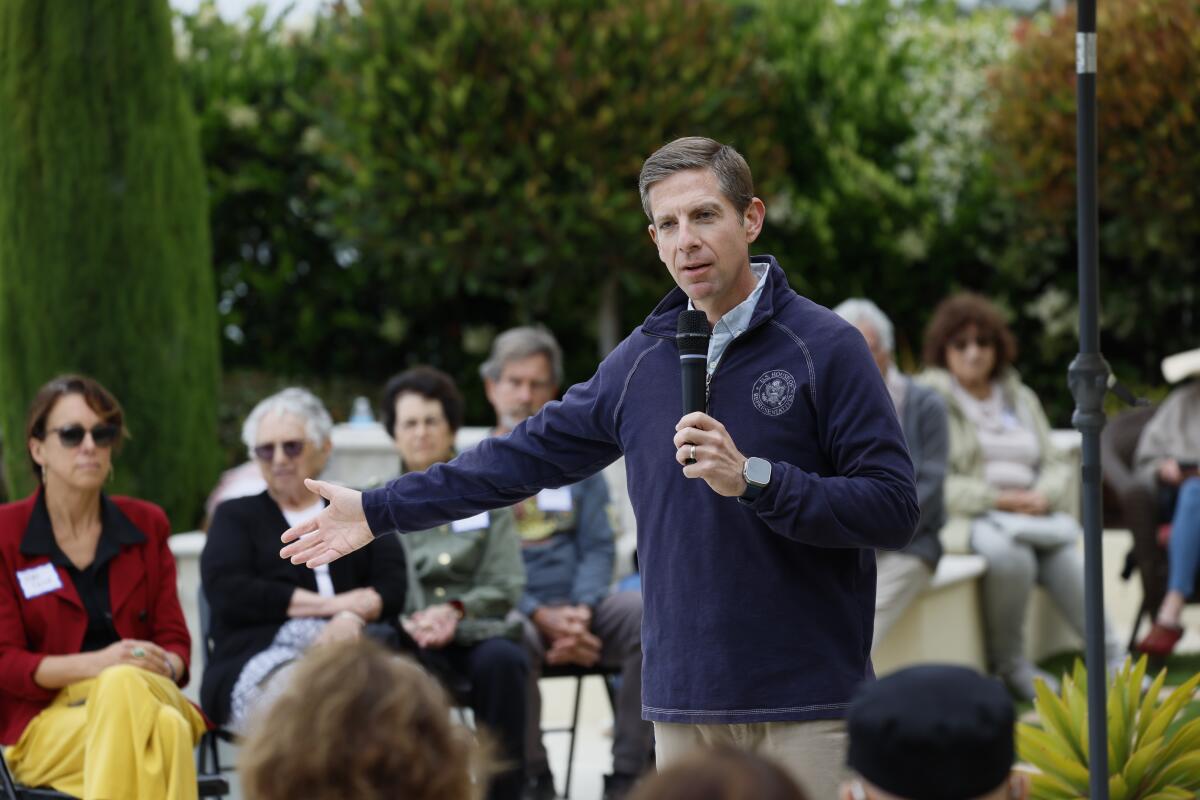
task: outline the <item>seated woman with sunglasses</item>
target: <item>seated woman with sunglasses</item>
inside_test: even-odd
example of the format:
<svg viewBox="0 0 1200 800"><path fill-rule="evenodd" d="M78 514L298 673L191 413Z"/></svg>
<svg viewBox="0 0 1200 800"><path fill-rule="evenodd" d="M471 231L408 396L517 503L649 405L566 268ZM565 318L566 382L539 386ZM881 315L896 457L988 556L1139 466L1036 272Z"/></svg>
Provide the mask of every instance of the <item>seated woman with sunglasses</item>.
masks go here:
<svg viewBox="0 0 1200 800"><path fill-rule="evenodd" d="M125 435L122 407L104 387L86 376L62 376L41 387L34 400L27 421L27 450L39 487L29 499L0 506L0 744L12 745L5 755L18 782L84 797L195 798L197 787L192 752L207 724L198 710L185 699L179 688L187 681L190 640L176 590L176 568L167 544L169 522L160 507L138 499L106 495L100 490L112 469L112 453Z"/></svg>
<svg viewBox="0 0 1200 800"><path fill-rule="evenodd" d="M1050 678L1037 670L1025 656L1024 631L1027 603L1035 582L1046 589L1070 625L1083 637L1085 623L1083 569L1079 525L1069 512L1073 471L1068 459L1050 440L1050 425L1036 394L1021 381L1012 364L1016 354L1016 342L999 309L981 295L960 292L938 305L924 335L924 358L927 368L917 380L939 392L948 406L949 452L944 488L947 522L940 535L946 552L976 552L987 560L987 571L982 581L986 649L990 667L1019 699L1033 699L1035 677ZM1118 662L1123 654L1109 627L1105 627L1110 662Z"/></svg>
<svg viewBox="0 0 1200 800"><path fill-rule="evenodd" d="M306 389L288 388L258 403L244 423L242 437L268 485L264 493L225 501L216 507L201 560L201 580L211 611L212 656L205 669L201 690L201 705L213 720L240 733L249 717L286 687L287 678L302 653L311 646L354 640L365 634L396 644L401 638L398 627L385 621L396 619L405 600L406 570L404 551L394 537L381 539L379 548L365 548L328 566L312 570L278 558L282 531L318 514L325 502L307 490L303 480L319 476L331 451L332 420L320 400Z"/></svg>

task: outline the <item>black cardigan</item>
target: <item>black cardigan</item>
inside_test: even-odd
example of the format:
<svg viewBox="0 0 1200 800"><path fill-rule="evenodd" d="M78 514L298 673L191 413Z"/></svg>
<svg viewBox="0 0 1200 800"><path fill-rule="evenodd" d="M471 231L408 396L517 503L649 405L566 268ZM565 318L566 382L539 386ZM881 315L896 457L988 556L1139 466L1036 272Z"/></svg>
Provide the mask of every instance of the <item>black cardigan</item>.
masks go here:
<svg viewBox="0 0 1200 800"><path fill-rule="evenodd" d="M259 495L229 500L217 506L200 561L202 583L212 613L211 630L215 650L204 671L200 694L202 709L219 725L228 721L231 691L247 660L270 645L280 627L288 620L287 610L296 587L317 591L315 575L312 569L279 558L280 536L289 526L276 502L265 492ZM403 609L406 589L406 567L403 547L395 536L386 536L330 564L330 573L336 593L369 586L379 593L384 603L379 621L394 620Z"/></svg>

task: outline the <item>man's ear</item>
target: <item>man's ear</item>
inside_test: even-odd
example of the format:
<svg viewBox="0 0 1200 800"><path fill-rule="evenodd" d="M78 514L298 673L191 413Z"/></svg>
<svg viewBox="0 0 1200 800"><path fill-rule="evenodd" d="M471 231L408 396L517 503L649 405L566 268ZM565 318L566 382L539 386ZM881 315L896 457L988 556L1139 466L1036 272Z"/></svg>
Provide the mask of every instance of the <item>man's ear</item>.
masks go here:
<svg viewBox="0 0 1200 800"><path fill-rule="evenodd" d="M653 223L648 225L648 232L652 241L657 248L657 233L656 228Z"/></svg>
<svg viewBox="0 0 1200 800"><path fill-rule="evenodd" d="M765 205L761 199L757 197L753 197L747 207L743 215L743 224L746 231L747 243L750 243L756 240L761 232L765 219Z"/></svg>

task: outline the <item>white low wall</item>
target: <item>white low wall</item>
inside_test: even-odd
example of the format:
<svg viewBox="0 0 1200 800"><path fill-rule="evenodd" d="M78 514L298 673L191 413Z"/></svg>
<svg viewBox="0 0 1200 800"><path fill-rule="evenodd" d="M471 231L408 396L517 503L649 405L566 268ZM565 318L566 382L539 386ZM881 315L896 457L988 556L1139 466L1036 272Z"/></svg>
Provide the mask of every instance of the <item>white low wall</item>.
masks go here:
<svg viewBox="0 0 1200 800"><path fill-rule="evenodd" d="M178 592L188 628L192 638L191 675L188 685L184 688L184 694L194 701L199 702L199 688L203 665L202 644L200 640L200 625L197 604L197 595L200 585L199 558L205 542L205 534L199 532L175 533L168 540L176 561Z"/></svg>

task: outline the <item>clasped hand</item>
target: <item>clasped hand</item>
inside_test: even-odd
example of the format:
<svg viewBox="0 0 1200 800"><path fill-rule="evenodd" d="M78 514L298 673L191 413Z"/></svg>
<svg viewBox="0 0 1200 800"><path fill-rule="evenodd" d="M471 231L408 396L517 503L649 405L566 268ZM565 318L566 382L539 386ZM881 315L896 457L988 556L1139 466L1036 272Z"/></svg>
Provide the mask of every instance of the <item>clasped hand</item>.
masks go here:
<svg viewBox="0 0 1200 800"><path fill-rule="evenodd" d="M676 448L676 461L683 466L683 474L688 478L701 478L719 495L730 497L741 496L746 490L747 486L742 473L746 458L737 448L723 424L702 412L693 412L684 416L677 424L673 441ZM693 455L693 446L696 463L688 465L687 461Z"/></svg>
<svg viewBox="0 0 1200 800"><path fill-rule="evenodd" d="M335 614L341 610L352 611L364 621L370 621L378 618L382 610L382 598L373 587L361 587L333 596L331 604Z"/></svg>
<svg viewBox="0 0 1200 800"><path fill-rule="evenodd" d="M531 618L535 626L549 645L545 657L546 662L551 665L576 664L586 667L592 666L599 660L602 646L601 640L589 631L593 612L586 605L566 605L562 606L541 606L534 612Z"/></svg>
<svg viewBox="0 0 1200 800"><path fill-rule="evenodd" d="M169 665L167 652L160 646L150 641L131 639L123 639L95 652L97 674L107 667L122 664L136 666L169 678L173 678L171 666Z"/></svg>
<svg viewBox="0 0 1200 800"><path fill-rule="evenodd" d="M405 630L422 649L439 649L449 644L455 636L460 613L453 606L446 604L439 604L417 611L402 619L402 624Z"/></svg>
<svg viewBox="0 0 1200 800"><path fill-rule="evenodd" d="M1037 490L1022 490L1015 489L1001 491L996 498L995 505L998 510L1035 516L1042 516L1048 514L1050 510L1050 503L1044 494Z"/></svg>
<svg viewBox="0 0 1200 800"><path fill-rule="evenodd" d="M1157 469L1157 473L1160 481L1167 486L1178 487L1186 478L1195 476L1197 472L1194 463L1184 466L1177 460L1173 458L1167 458L1160 461Z"/></svg>

